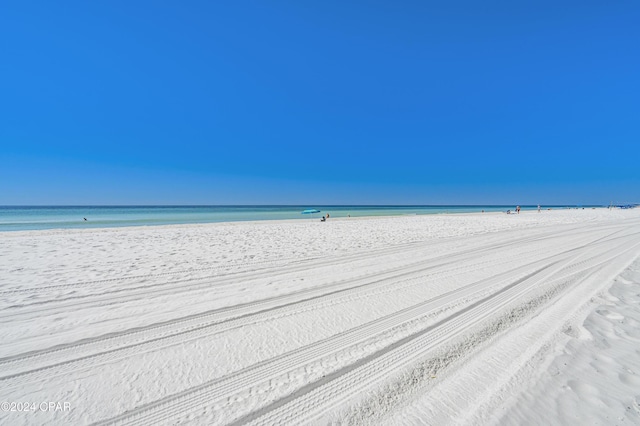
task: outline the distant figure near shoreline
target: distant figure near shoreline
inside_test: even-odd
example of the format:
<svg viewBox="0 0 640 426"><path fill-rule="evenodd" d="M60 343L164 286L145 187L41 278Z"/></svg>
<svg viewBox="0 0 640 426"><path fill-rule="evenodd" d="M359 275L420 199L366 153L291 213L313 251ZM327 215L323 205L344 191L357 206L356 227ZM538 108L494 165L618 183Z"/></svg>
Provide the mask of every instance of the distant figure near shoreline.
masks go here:
<svg viewBox="0 0 640 426"><path fill-rule="evenodd" d="M516 213L519 214L520 212L520 208L519 204L516 208Z"/></svg>

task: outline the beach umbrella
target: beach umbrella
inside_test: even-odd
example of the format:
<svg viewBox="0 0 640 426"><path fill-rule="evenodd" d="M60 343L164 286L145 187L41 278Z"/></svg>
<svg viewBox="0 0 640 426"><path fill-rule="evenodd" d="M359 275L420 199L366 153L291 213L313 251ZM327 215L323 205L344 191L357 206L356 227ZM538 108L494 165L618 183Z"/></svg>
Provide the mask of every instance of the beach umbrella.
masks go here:
<svg viewBox="0 0 640 426"><path fill-rule="evenodd" d="M313 214L318 213L320 213L320 210L314 209L306 209L301 212L301 214L310 214L313 218Z"/></svg>

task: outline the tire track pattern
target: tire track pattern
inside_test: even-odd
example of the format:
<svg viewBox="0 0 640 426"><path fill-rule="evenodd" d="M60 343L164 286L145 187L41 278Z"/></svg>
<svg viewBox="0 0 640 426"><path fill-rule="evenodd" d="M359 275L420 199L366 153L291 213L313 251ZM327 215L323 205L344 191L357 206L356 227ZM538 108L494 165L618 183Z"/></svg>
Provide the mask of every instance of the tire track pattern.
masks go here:
<svg viewBox="0 0 640 426"><path fill-rule="evenodd" d="M258 364L244 371L221 380L217 380L180 394L139 409L135 411L113 419L113 422L125 421L134 424L150 424L165 421L170 412L174 419L213 402L221 400L266 380L284 371L292 370L291 366L299 368L345 347L350 346L417 316L421 316L437 308L441 308L452 301L442 299L413 308L421 312L407 311L382 319L316 344L290 352L281 357ZM403 359L414 359L405 352L415 352L412 341L418 341L420 346L430 349L441 342L444 336L454 337L467 326L485 318L512 301L521 297L552 276L564 273L566 277L582 271L585 264L592 265L596 259L606 257L611 250L618 252L615 248L587 258L584 252L571 256L569 264L562 256L557 256L536 271L505 286L488 297L469 306L445 320L441 324L419 332L419 336L413 336L406 342L402 341L384 350L384 354L394 352L396 348L405 348L401 355ZM284 413L275 413L275 417L289 421ZM398 356L390 358L390 363L397 366ZM386 359L392 355L384 356L378 354L375 358ZM299 406L292 411L306 409ZM419 351L416 356L420 356L423 351ZM617 242L608 244L617 246ZM177 406L180 413L175 412Z"/></svg>

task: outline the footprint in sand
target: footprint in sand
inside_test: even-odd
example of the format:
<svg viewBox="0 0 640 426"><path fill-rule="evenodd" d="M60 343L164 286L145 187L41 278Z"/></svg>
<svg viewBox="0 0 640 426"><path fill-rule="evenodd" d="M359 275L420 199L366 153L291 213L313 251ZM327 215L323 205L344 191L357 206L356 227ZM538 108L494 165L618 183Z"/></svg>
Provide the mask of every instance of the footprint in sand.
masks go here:
<svg viewBox="0 0 640 426"><path fill-rule="evenodd" d="M581 399L586 402L596 403L601 401L600 392L595 386L575 380L570 380L567 384L578 396Z"/></svg>
<svg viewBox="0 0 640 426"><path fill-rule="evenodd" d="M624 316L618 313L614 313L607 310L598 310L597 313L609 319L615 320L619 320L624 319Z"/></svg>
<svg viewBox="0 0 640 426"><path fill-rule="evenodd" d="M640 387L640 377L634 374L626 373L620 373L619 372L618 377L621 382L633 387L637 388Z"/></svg>

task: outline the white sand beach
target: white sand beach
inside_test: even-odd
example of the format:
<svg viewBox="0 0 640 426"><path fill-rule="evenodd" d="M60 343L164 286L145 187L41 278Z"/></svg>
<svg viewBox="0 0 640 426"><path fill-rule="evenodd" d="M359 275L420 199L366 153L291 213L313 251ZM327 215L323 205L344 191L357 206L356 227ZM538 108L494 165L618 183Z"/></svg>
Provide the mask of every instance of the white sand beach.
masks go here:
<svg viewBox="0 0 640 426"><path fill-rule="evenodd" d="M53 424L390 424L394 425L499 424L640 424L640 210L574 209L510 214L498 213L331 219L323 223L318 220L273 221L76 230L18 231L0 235L0 424L20 425ZM63 404L59 410L43 401Z"/></svg>

